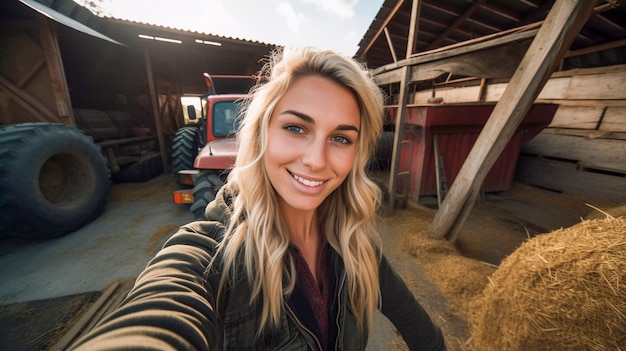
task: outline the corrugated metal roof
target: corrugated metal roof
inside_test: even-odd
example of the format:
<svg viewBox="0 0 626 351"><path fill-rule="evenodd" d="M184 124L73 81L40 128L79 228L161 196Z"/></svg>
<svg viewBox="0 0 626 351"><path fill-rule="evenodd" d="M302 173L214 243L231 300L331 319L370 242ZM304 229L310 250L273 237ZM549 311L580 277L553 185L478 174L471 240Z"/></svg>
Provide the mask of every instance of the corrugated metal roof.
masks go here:
<svg viewBox="0 0 626 351"><path fill-rule="evenodd" d="M131 23L137 25L142 25L148 28L154 27L178 32L182 32L188 34L195 34L201 36L209 36L213 37L252 43L264 45L277 46L276 44L254 40L238 37L226 36L214 33L192 30L184 28L171 26L162 25L154 23L147 22L128 19L112 16L102 16L103 19L112 21L116 21L120 23Z"/></svg>
<svg viewBox="0 0 626 351"><path fill-rule="evenodd" d="M74 19L34 0L18 0L22 3L47 17L61 24L79 31L97 38L111 42L120 45L124 45L118 42Z"/></svg>

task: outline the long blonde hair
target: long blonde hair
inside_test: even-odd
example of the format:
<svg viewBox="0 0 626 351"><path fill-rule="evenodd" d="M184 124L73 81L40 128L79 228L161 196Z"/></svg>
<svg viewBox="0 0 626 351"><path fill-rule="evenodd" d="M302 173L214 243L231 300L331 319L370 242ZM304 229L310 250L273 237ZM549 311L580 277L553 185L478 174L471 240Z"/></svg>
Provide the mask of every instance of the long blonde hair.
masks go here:
<svg viewBox="0 0 626 351"><path fill-rule="evenodd" d="M220 250L223 255L223 271L220 292L228 280L244 272L252 287L251 304L260 302L262 306L259 334L266 326L277 326L285 302L283 296L291 292L295 284L295 268L286 257L288 250L289 238L279 212L277 196L266 174L263 159L268 142L268 129L270 118L277 103L296 79L305 76L321 76L351 89L360 107L361 127L357 145L357 154L353 168L346 179L318 208L319 218L323 218L322 229L329 243L342 257L347 275L348 296L359 326L363 328L370 325L374 311L379 305L380 297L377 250L381 247L376 227L376 210L380 202L380 189L366 174L365 168L382 128L382 93L361 65L350 58L334 52L305 49L289 49L273 52L259 76L268 77L268 81L252 89L239 132L239 149L235 166L229 175L226 187L233 194L232 213ZM244 271L236 272L240 265Z"/></svg>

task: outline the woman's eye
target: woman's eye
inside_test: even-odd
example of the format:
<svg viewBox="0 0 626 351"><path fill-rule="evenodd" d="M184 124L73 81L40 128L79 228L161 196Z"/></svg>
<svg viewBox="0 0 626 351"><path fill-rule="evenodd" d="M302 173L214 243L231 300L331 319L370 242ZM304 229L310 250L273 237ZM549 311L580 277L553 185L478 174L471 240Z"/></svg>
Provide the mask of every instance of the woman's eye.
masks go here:
<svg viewBox="0 0 626 351"><path fill-rule="evenodd" d="M288 125L283 128L290 132L296 134L302 134L304 133L304 129L302 127L295 125Z"/></svg>
<svg viewBox="0 0 626 351"><path fill-rule="evenodd" d="M332 140L341 144L347 145L351 145L352 143L352 141L348 138L344 136L334 136L332 139Z"/></svg>

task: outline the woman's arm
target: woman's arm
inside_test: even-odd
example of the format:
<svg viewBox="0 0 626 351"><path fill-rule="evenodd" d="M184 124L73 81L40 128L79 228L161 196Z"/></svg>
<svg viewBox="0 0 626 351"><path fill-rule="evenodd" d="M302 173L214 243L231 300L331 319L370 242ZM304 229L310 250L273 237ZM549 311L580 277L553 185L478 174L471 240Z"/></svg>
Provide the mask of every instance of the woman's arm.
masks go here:
<svg viewBox="0 0 626 351"><path fill-rule="evenodd" d="M217 222L195 222L183 227L169 239L136 280L135 285L119 308L105 318L92 330L73 345L71 350L108 350L131 349L154 350L213 350L218 343L218 326L217 317L214 311L215 301L213 290L204 279L205 270L215 250L216 242L213 238L220 236L223 229Z"/></svg>
<svg viewBox="0 0 626 351"><path fill-rule="evenodd" d="M379 266L379 270L382 304L381 312L394 324L411 350L421 350L444 351L446 348L443 336L438 326L433 323L430 317L416 299L403 280L390 265L386 257L383 254Z"/></svg>

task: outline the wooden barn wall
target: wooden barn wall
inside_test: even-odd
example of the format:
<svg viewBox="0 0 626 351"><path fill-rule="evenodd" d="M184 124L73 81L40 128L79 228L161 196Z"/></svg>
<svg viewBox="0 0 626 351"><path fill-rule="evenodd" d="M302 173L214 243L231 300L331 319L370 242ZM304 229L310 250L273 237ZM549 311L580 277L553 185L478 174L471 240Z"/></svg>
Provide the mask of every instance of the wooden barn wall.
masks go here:
<svg viewBox="0 0 626 351"><path fill-rule="evenodd" d="M514 180L559 192L598 196L619 201L626 202L626 64L604 67L555 72L537 98L537 102L557 103L559 107L550 125L542 133L523 145ZM413 103L422 105L435 101L446 104L481 102L497 102L507 86L507 82L493 82L477 79L440 84L428 90L414 91L409 100Z"/></svg>
<svg viewBox="0 0 626 351"><path fill-rule="evenodd" d="M57 113L57 105L55 98L54 89L42 42L39 29L35 21L8 21L7 26L0 29L0 125L4 125L28 122L45 122L66 123Z"/></svg>

